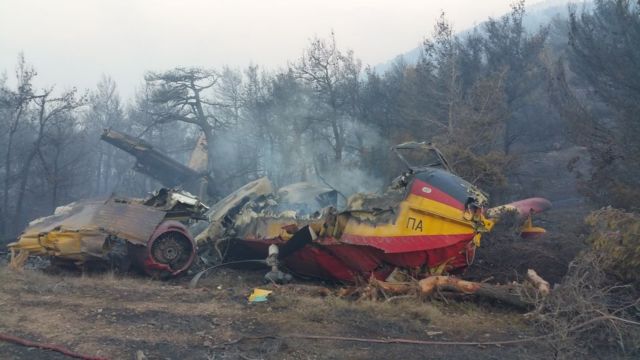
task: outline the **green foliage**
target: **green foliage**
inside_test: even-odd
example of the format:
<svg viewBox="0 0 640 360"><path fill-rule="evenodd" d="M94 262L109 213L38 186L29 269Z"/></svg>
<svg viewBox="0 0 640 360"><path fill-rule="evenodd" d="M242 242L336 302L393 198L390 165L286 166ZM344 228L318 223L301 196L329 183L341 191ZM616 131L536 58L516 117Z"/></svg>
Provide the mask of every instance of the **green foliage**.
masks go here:
<svg viewBox="0 0 640 360"><path fill-rule="evenodd" d="M626 0L596 0L594 9L579 13L573 10L570 16L569 49L568 55L570 74L562 68L558 72L564 100L561 107L570 126L573 139L590 150L593 167L591 178L584 182L584 190L596 203L630 209L638 208L640 197L637 190L640 183L640 107L640 33L640 5Z"/></svg>
<svg viewBox="0 0 640 360"><path fill-rule="evenodd" d="M625 281L640 284L640 214L627 212L610 207L606 207L590 214L585 221L592 228L587 240L593 251L602 257L602 264L605 271Z"/></svg>
<svg viewBox="0 0 640 360"><path fill-rule="evenodd" d="M636 358L640 349L640 333L637 328L638 312L638 293L634 287L620 284L608 274L606 267L603 263L603 257L596 253L587 251L579 255L569 264L567 273L560 284L556 285L548 297L540 299L536 309L529 315L540 334L552 334L541 342L553 348L553 359L602 358L627 359Z"/></svg>
<svg viewBox="0 0 640 360"><path fill-rule="evenodd" d="M477 154L465 148L453 145L440 147L451 163L453 168L456 173L465 179L475 184L485 191L496 191L506 186L508 182L505 174L508 170L509 163L509 158L502 153L497 151L493 151L485 154Z"/></svg>
<svg viewBox="0 0 640 360"><path fill-rule="evenodd" d="M520 111L523 106L539 100L530 96L544 84L545 70L540 59L547 33L545 29L534 35L527 34L523 29L524 3L520 1L514 4L511 13L498 19L490 19L481 29L461 39L453 34L453 29L442 14L435 27L433 36L425 41L422 55L418 64L396 69L390 74L400 81L400 96L392 106L402 120L397 122L397 128L391 129L401 140L426 139L440 146L458 173L487 191L494 192L505 188L513 158L510 154L511 146L518 141L526 140L534 122L523 123Z"/></svg>

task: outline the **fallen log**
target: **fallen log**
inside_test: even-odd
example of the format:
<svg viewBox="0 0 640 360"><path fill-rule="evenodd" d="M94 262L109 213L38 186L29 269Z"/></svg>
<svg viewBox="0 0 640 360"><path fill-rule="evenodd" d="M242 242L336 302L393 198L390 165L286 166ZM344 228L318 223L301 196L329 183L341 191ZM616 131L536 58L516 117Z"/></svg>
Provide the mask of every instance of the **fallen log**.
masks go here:
<svg viewBox="0 0 640 360"><path fill-rule="evenodd" d="M415 282L385 282L371 277L367 285L359 291L361 299L376 299L380 293L386 298L405 295L414 293L424 298L438 294L444 295L449 294L472 295L477 297L495 300L518 308L527 309L534 305L535 299L549 295L550 290L549 283L544 280L533 270L529 270L526 283L497 284L482 283L469 281L450 276L430 276Z"/></svg>

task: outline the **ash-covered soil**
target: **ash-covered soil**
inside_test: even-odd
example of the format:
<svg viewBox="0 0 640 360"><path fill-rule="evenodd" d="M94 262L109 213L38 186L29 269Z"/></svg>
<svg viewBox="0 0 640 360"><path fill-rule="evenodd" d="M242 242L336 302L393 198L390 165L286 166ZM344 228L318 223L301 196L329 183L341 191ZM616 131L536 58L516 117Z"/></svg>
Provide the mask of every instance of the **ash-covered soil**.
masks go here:
<svg viewBox="0 0 640 360"><path fill-rule="evenodd" d="M37 270L26 270L16 273L3 266L0 271L0 332L42 342L62 345L74 351L89 355L117 359L133 359L139 350L149 359L414 359L434 358L488 359L529 356L538 357L543 349L531 343L507 346L478 346L379 344L330 340L289 338L290 334L341 336L378 339L395 338L453 341L488 341L523 338L534 335L523 314L504 308L465 302L422 301L416 298L401 299L389 302L352 302L331 296L321 296L316 290L320 283L307 283L279 287L265 286L275 291L266 303L249 304L246 297L254 287L262 286L262 271L223 269L200 282L198 289L188 289L186 279L168 283L142 278L120 277L109 274L82 276L70 274L49 275ZM0 359L62 359L66 357L56 353L0 342Z"/></svg>
<svg viewBox="0 0 640 360"><path fill-rule="evenodd" d="M466 298L460 301L406 297L383 301L352 301L326 295L325 286L335 291L337 286L297 279L294 284L279 287L263 284L264 269L219 269L200 281L196 289L187 288L190 277L164 282L141 277L106 274L84 274L27 269L17 273L0 263L0 332L36 341L61 345L80 353L112 359L134 359L141 351L147 359L404 359L446 358L455 359L553 358L552 350L540 341L498 346L384 344L335 340L294 338L290 335L334 336L379 339L395 338L463 342L487 342L527 338L538 335L524 313L498 304ZM560 282L568 264L583 246L580 236L583 216L588 208L558 208L536 217L535 222L550 231L544 238L526 240L513 237L509 231L497 232L484 240L475 262L463 277L480 281L505 282L518 279L531 267L552 283ZM56 353L0 342L0 359L62 359L66 357ZM265 303L248 304L247 297L255 286L275 291Z"/></svg>
<svg viewBox="0 0 640 360"><path fill-rule="evenodd" d="M533 219L533 225L545 228L547 233L540 237L523 239L519 235L520 223L498 223L492 231L484 236L480 247L477 251L474 263L468 268L463 277L470 280L503 283L514 281L522 281L528 269L533 269L552 285L560 283L567 270L570 262L582 251L586 249L585 236L588 231L583 219L594 209L586 205L558 206L554 204L554 208L540 214L536 214Z"/></svg>

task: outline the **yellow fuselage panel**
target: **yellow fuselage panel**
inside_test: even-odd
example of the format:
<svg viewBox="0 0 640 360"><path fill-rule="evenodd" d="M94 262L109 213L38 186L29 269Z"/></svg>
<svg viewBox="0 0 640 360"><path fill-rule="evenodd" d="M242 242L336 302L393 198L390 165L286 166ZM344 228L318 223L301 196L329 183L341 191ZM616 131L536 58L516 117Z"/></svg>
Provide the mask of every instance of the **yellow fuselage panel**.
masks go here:
<svg viewBox="0 0 640 360"><path fill-rule="evenodd" d="M346 213L347 219L344 223L344 227L333 233L340 237L340 234L380 237L457 235L469 234L471 235L477 232L477 224L465 217L465 212L458 208L413 194L409 194L398 206L398 215L391 220L387 217L384 221L372 212L363 212L358 214ZM292 233L285 228L294 227L300 228L309 223L321 223L323 220L309 221L302 221L292 218L274 218L255 219L252 226L239 231L240 238L249 239L274 239L279 238L285 241L292 237Z"/></svg>
<svg viewBox="0 0 640 360"><path fill-rule="evenodd" d="M23 250L27 251L31 254L38 255L50 255L75 259L79 259L83 258L83 252L82 241L83 237L90 234L73 231L54 231L39 235L34 233L22 235L18 241L9 245L10 248L18 251Z"/></svg>
<svg viewBox="0 0 640 360"><path fill-rule="evenodd" d="M464 219L464 211L439 202L411 194L399 206L399 213L395 221L391 223L378 223L364 222L354 219L350 220L345 226L344 233L361 236L391 237L425 235L450 235L471 234L475 232L473 222Z"/></svg>

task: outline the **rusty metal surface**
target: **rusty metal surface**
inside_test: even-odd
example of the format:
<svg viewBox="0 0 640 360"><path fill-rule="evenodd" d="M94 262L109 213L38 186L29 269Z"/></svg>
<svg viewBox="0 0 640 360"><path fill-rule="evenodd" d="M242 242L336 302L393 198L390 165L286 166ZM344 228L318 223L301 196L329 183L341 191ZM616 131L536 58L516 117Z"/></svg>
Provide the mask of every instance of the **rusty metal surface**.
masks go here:
<svg viewBox="0 0 640 360"><path fill-rule="evenodd" d="M73 230L79 230L88 226L92 223L91 219L98 209L106 201L90 201L76 202L63 206L57 208L54 215L49 216L37 219L31 222L25 230L23 235L37 234L49 232L59 228L63 228Z"/></svg>
<svg viewBox="0 0 640 360"><path fill-rule="evenodd" d="M110 233L134 243L145 244L163 219L165 215L163 211L143 205L135 204L120 203L110 200L98 208L92 219L92 223Z"/></svg>
<svg viewBox="0 0 640 360"><path fill-rule="evenodd" d="M100 232L83 232L80 241L80 245L81 253L89 255L96 258L100 258L105 256L105 243L107 234Z"/></svg>
<svg viewBox="0 0 640 360"><path fill-rule="evenodd" d="M96 230L117 236L137 244L145 244L155 229L165 216L163 211L145 205L120 202L114 199L109 199L105 201L94 201L74 203L62 208L54 215L36 220L25 230L23 236L41 234L59 229L71 231L79 231Z"/></svg>

